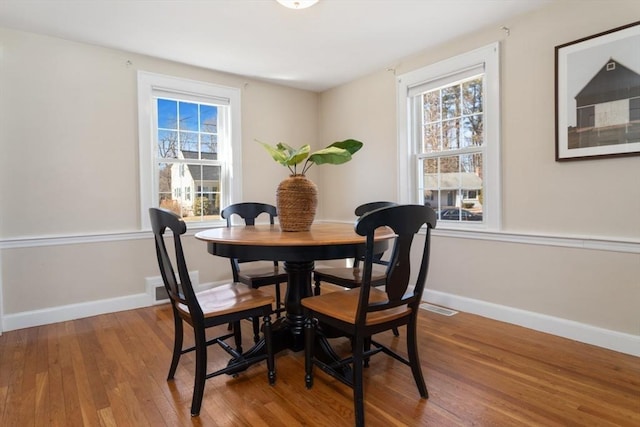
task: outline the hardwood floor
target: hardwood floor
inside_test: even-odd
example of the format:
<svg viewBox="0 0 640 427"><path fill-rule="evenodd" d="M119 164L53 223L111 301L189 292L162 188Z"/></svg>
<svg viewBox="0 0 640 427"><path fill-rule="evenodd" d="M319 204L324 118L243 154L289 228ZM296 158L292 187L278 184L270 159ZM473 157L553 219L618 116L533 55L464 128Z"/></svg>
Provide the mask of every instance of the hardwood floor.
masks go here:
<svg viewBox="0 0 640 427"><path fill-rule="evenodd" d="M353 426L352 397L351 390L316 369L315 385L310 391L304 387L304 353L283 352L277 355L277 384L268 386L265 363L255 366L235 378L224 376L208 379L200 418L191 418L189 414L193 383L194 360L192 355L183 356L174 381L166 381L173 339L171 312L167 305L97 316L55 324L7 332L0 336L0 426ZM430 395L428 401L420 399L408 367L382 354L376 355L365 373L365 408L368 426L640 426L640 358L630 356L464 313L449 317L422 310L419 319L420 332L418 337L423 371ZM406 346L402 329L398 338L386 333L378 339L400 348ZM220 349L210 349L210 366L225 363ZM251 343L251 323L242 322L247 349ZM347 348L348 341L336 340L336 348Z"/></svg>

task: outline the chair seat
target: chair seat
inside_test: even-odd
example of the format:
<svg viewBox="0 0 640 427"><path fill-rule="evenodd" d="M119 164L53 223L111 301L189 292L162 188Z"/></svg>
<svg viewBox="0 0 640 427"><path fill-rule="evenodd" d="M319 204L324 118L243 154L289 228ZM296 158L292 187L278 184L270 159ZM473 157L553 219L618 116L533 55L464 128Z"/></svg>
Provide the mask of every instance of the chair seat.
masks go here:
<svg viewBox="0 0 640 427"><path fill-rule="evenodd" d="M358 268L344 267L322 267L314 269L314 274L315 280L325 281L343 286L351 288L360 287L362 283L362 270ZM386 278L386 266L380 265L373 265L371 281L373 286L383 285Z"/></svg>
<svg viewBox="0 0 640 427"><path fill-rule="evenodd" d="M271 265L260 266L247 268L243 267L238 273L239 278L242 279L243 278L249 281L258 281L263 278L269 278L270 281L269 284L272 284L274 280L274 276L281 276L281 277L285 283L287 280L287 274L282 266L275 266Z"/></svg>
<svg viewBox="0 0 640 427"><path fill-rule="evenodd" d="M253 289L243 284L237 283L229 283L196 293L196 296L201 307L205 318L219 316L231 313L235 313L271 304L275 301L272 296L259 290ZM184 314L189 316L189 310L186 304L178 304L176 308Z"/></svg>
<svg viewBox="0 0 640 427"><path fill-rule="evenodd" d="M344 291L337 291L302 299L301 303L306 308L317 314L322 314L350 324L355 324L357 311L361 288L357 288ZM411 313L411 309L406 306L401 306L377 312L368 313L366 325L370 326L387 322L407 316ZM388 301L386 292L371 287L369 301L373 303Z"/></svg>

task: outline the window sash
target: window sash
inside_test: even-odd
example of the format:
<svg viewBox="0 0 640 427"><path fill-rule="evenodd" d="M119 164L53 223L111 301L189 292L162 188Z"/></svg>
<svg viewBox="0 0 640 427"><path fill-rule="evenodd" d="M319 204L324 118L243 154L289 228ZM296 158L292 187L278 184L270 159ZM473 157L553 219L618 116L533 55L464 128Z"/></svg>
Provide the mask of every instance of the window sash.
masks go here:
<svg viewBox="0 0 640 427"><path fill-rule="evenodd" d="M398 118L398 168L400 172L398 182L398 194L400 203L424 203L423 197L418 190L423 187L424 172L420 169L423 159L444 157L463 154L482 153L482 161L484 190L482 193L483 223L441 223L440 228L499 230L501 221L501 183L500 148L500 126L499 43L494 43L483 47L398 76L397 104ZM484 140L482 146L468 146L460 149L423 153L420 145L422 141L421 128L417 123L422 123L421 115L415 115L422 107L415 107L421 101L415 97L427 91L461 81L478 74L484 70L483 91L483 126Z"/></svg>
<svg viewBox="0 0 640 427"><path fill-rule="evenodd" d="M139 71L138 78L139 144L140 168L140 223L143 230L151 229L147 210L151 207L159 205L159 177L158 173L159 163L179 163L190 164L197 163L210 166L220 166L220 184L216 192L224 196L218 201L222 207L242 199L241 160L240 89L216 85L208 83ZM157 97L201 104L218 106L218 160L203 159L199 160L189 159L159 158L158 153ZM208 227L220 224L221 220L192 223L192 227ZM233 173L234 179L229 179Z"/></svg>

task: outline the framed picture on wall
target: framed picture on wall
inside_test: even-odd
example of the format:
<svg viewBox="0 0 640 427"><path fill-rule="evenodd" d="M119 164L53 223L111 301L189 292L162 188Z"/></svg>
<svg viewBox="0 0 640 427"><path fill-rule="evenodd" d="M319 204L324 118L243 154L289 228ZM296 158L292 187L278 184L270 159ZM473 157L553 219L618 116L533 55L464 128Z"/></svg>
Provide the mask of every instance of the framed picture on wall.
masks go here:
<svg viewBox="0 0 640 427"><path fill-rule="evenodd" d="M556 160L560 161L619 156L640 155L640 21L555 47L556 153Z"/></svg>

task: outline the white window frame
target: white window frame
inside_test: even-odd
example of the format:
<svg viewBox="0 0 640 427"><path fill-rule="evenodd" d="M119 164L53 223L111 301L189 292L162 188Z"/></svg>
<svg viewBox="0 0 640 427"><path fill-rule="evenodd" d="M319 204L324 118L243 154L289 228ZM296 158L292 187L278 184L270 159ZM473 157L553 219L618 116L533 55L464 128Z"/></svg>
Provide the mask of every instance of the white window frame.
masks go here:
<svg viewBox="0 0 640 427"><path fill-rule="evenodd" d="M228 104L231 114L230 125L226 130L229 135L219 135L219 146L218 158L224 165L221 169L222 196L220 202L222 207L242 200L242 169L240 104L241 94L240 89L175 77L139 71L138 78L139 159L140 177L140 221L142 230L151 230L148 209L159 205L158 194L158 162L156 158L157 151L156 112L156 97L166 94L170 94L179 99L205 103L217 100ZM206 228L227 223L220 220L216 221L189 223L190 228ZM230 144L222 144L224 140L230 141Z"/></svg>
<svg viewBox="0 0 640 427"><path fill-rule="evenodd" d="M484 192L483 197L483 220L481 224L474 221L462 222L440 221L437 228L464 230L476 230L499 231L501 227L501 205L500 112L500 53L498 42L486 46L398 76L397 106L398 114L398 149L399 183L398 194L401 203L414 203L421 204L425 202L419 197L418 190L422 172L417 170L417 158L420 140L415 128L410 93L415 88L437 82L443 85L451 79L452 82L467 70L485 68L483 108L484 112L484 133L485 143L483 165Z"/></svg>

